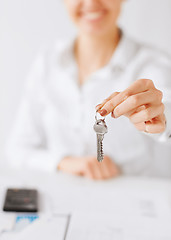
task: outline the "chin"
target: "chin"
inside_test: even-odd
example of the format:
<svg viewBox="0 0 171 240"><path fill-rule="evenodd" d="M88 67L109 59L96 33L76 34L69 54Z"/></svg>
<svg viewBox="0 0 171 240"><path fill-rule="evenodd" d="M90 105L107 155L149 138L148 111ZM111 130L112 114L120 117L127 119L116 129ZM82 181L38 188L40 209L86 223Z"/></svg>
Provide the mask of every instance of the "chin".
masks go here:
<svg viewBox="0 0 171 240"><path fill-rule="evenodd" d="M85 35L98 36L102 36L106 35L109 31L109 29L94 28L81 28L81 33L83 33Z"/></svg>
<svg viewBox="0 0 171 240"><path fill-rule="evenodd" d="M80 31L83 33L88 35L89 34L96 36L98 36L106 34L108 31L109 33L109 28L105 27L109 25L103 24L98 25L92 24L81 24L79 27Z"/></svg>
<svg viewBox="0 0 171 240"><path fill-rule="evenodd" d="M87 19L83 18L79 19L79 23L78 25L80 32L86 34L90 34L96 36L104 35L104 34L108 33L113 30L117 19L115 19L109 15L105 15L99 18L95 19Z"/></svg>
<svg viewBox="0 0 171 240"><path fill-rule="evenodd" d="M101 31L97 31L91 30L93 31L88 30L90 31L86 31L82 32L85 34L83 35L88 35L93 37L94 35L94 37L98 36L101 37L99 36L104 36L105 34L105 32Z"/></svg>

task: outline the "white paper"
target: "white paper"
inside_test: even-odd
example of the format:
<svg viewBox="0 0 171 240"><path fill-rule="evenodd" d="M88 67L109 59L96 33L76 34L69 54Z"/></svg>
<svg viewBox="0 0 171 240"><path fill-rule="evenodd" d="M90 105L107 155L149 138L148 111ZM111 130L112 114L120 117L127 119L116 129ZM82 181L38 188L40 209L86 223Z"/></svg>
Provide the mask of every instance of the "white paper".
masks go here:
<svg viewBox="0 0 171 240"><path fill-rule="evenodd" d="M20 232L8 233L9 234L6 233L2 235L1 240L31 240L39 240L37 239L46 240L63 240L67 230L68 222L68 216L64 215L55 215L51 217L43 217L37 220L24 229Z"/></svg>
<svg viewBox="0 0 171 240"><path fill-rule="evenodd" d="M15 219L15 215L13 214L0 212L0 233L7 231L13 230L11 229L14 227Z"/></svg>
<svg viewBox="0 0 171 240"><path fill-rule="evenodd" d="M71 223L69 227L69 231L67 240L125 240L171 240L171 211L169 202L166 196L160 194L160 192L153 191L149 192L144 191L137 193L125 194L125 196L120 193L120 202L117 200L118 208L115 212L113 208L111 208L111 211L87 211L84 213L79 211L74 213L71 218ZM98 203L103 205L108 203L99 199ZM116 204L116 201L113 203Z"/></svg>
<svg viewBox="0 0 171 240"><path fill-rule="evenodd" d="M57 201L53 200L53 194L51 197L53 204L52 211L57 213L60 211L68 213L78 211L90 212L94 211L98 212L102 211L106 213L111 212L123 215L139 216L160 217L166 217L171 215L171 209L168 195L161 191L147 191L139 189L139 190L130 189L116 188L111 185L111 186L106 185L106 189L103 185L99 185L89 186L84 186L77 189L73 186L72 188L66 190L62 188L58 192L58 196L62 196L61 198L59 197Z"/></svg>
<svg viewBox="0 0 171 240"><path fill-rule="evenodd" d="M118 216L114 214L94 213L87 214L79 213L74 213L71 219L71 223L69 229L67 240L127 240L171 240L171 218L169 221L165 219L156 219L145 217L132 217Z"/></svg>

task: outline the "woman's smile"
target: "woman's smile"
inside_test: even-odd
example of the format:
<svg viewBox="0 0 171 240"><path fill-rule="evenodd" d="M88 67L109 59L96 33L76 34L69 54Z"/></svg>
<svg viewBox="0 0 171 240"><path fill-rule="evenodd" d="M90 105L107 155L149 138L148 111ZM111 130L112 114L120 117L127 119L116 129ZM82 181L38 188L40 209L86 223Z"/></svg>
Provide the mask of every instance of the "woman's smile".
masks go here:
<svg viewBox="0 0 171 240"><path fill-rule="evenodd" d="M104 10L97 10L93 11L84 11L80 13L80 17L85 20L87 21L91 21L92 22L101 20L106 14L106 11Z"/></svg>

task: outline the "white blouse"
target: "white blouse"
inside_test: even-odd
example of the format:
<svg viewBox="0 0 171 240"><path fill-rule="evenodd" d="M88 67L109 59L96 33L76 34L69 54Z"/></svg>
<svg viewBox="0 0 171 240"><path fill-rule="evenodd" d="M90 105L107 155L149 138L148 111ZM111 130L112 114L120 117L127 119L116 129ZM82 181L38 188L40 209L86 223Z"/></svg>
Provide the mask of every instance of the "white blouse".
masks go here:
<svg viewBox="0 0 171 240"><path fill-rule="evenodd" d="M93 125L95 121L95 106L100 103L113 92L117 91L119 92L125 89L134 81L141 78L147 78L153 80L157 88L163 91L164 95L163 101L166 108L167 128L165 132L161 134L145 134L137 130L126 117L121 117L115 120L109 116L105 117L108 128L108 132L105 136L104 141L104 154L110 156L115 163L119 165L124 174L136 174L156 176L171 176L171 64L169 59L160 52L147 46L144 46L123 35L118 46L109 63L105 66L88 77L87 81L81 87L78 82L78 68L73 53L74 40L59 42L49 49L42 52L34 64L28 79L26 89L22 103L20 107L18 116L14 125L14 129L7 145L7 156L13 166L18 167L36 168L49 171L56 170L59 162L64 156L84 156L91 155L96 156L96 135L93 129Z"/></svg>

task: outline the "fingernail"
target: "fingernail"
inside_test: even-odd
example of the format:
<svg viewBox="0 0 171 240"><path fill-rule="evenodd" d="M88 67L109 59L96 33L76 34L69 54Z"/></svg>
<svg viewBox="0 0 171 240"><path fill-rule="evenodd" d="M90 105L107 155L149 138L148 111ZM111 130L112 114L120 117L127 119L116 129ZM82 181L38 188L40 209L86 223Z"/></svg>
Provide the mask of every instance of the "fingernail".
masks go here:
<svg viewBox="0 0 171 240"><path fill-rule="evenodd" d="M114 114L114 112L112 112L111 115L113 118L116 118Z"/></svg>
<svg viewBox="0 0 171 240"><path fill-rule="evenodd" d="M99 111L99 112L101 116L105 116L107 114L107 110L103 109Z"/></svg>
<svg viewBox="0 0 171 240"><path fill-rule="evenodd" d="M101 104L99 104L95 107L95 108L97 112L100 108Z"/></svg>
<svg viewBox="0 0 171 240"><path fill-rule="evenodd" d="M113 110L113 114L114 118L118 118L119 117L118 113L117 108Z"/></svg>

